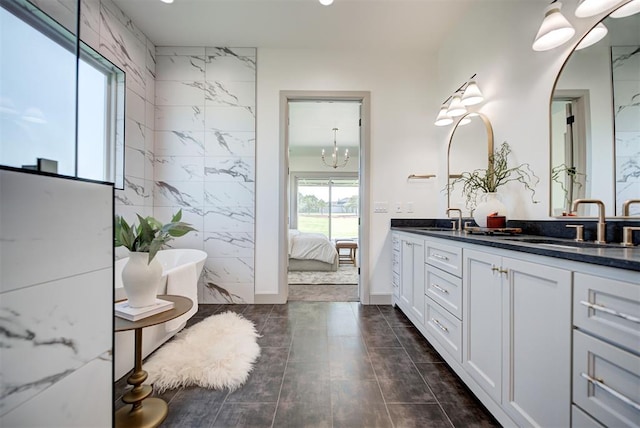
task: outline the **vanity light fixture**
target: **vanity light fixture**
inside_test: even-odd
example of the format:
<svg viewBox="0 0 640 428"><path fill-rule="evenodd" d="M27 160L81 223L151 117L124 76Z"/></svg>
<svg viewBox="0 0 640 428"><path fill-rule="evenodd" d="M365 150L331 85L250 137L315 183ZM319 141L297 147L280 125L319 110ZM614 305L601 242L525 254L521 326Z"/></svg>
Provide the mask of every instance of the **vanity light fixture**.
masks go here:
<svg viewBox="0 0 640 428"><path fill-rule="evenodd" d="M453 121L452 117L448 115L447 110L448 112L448 108L445 103L441 107L436 119L435 124L437 126L445 126L450 124L454 122Z"/></svg>
<svg viewBox="0 0 640 428"><path fill-rule="evenodd" d="M540 28L534 40L532 47L535 51L544 51L552 49L561 45L571 39L575 33L575 29L573 27L560 11L562 5L559 1L555 0L545 9L545 16Z"/></svg>
<svg viewBox="0 0 640 428"><path fill-rule="evenodd" d="M633 15L640 12L640 0L631 0L630 2L620 7L609 15L613 18L621 18Z"/></svg>
<svg viewBox="0 0 640 428"><path fill-rule="evenodd" d="M452 96L450 105L447 112L449 116L454 117L460 116L468 112L464 104L462 103L461 92L458 91Z"/></svg>
<svg viewBox="0 0 640 428"><path fill-rule="evenodd" d="M475 80L469 80L463 94L461 99L462 103L466 106L475 105L480 103L485 100Z"/></svg>
<svg viewBox="0 0 640 428"><path fill-rule="evenodd" d="M437 126L444 126L454 123L454 117L463 115L468 112L466 106L476 105L484 101L484 97L478 85L474 79L476 75L475 73L450 96L444 101L439 111L434 124ZM463 125L469 122L459 123Z"/></svg>
<svg viewBox="0 0 640 428"><path fill-rule="evenodd" d="M585 36L575 48L575 50L580 50L592 45L598 42L604 38L608 32L608 30L604 24L599 23L591 30Z"/></svg>
<svg viewBox="0 0 640 428"><path fill-rule="evenodd" d="M349 156L348 149L345 149L343 162L338 163L338 151L336 139L336 133L339 128L333 128L334 136L334 140L332 154L332 158L331 163L327 163L325 156L325 151L323 148L321 157L323 162L325 166L331 167L335 169L346 166L349 160Z"/></svg>
<svg viewBox="0 0 640 428"><path fill-rule="evenodd" d="M575 16L580 18L591 17L599 14L608 10L616 5L621 3L621 0L581 0L578 5L575 11Z"/></svg>

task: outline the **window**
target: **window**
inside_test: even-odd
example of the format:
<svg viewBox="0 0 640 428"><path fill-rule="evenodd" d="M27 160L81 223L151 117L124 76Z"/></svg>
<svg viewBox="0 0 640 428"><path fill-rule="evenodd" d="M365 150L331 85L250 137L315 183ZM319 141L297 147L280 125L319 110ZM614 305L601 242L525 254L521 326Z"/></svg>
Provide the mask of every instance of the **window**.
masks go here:
<svg viewBox="0 0 640 428"><path fill-rule="evenodd" d="M57 174L111 182L122 188L123 153L121 141L124 137L124 120L116 120L124 111L124 73L82 42L78 59L75 36L26 1L2 2L0 9L0 118L0 164L20 168L34 168L39 159L49 159L57 162Z"/></svg>

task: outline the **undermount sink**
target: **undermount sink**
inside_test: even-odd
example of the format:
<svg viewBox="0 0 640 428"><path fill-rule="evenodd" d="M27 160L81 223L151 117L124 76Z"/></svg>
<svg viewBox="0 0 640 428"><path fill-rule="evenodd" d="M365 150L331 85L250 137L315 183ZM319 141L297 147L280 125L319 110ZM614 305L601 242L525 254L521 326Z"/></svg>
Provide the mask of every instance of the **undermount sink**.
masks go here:
<svg viewBox="0 0 640 428"><path fill-rule="evenodd" d="M610 246L606 244L598 244L591 242L581 242L565 240L561 240L548 238L520 238L514 237L512 238L505 238L505 240L510 241L520 242L533 244L537 244L543 246L551 247L568 249L585 248L606 248Z"/></svg>
<svg viewBox="0 0 640 428"><path fill-rule="evenodd" d="M416 230L433 231L455 231L451 228L433 227L418 227L420 228L415 228Z"/></svg>

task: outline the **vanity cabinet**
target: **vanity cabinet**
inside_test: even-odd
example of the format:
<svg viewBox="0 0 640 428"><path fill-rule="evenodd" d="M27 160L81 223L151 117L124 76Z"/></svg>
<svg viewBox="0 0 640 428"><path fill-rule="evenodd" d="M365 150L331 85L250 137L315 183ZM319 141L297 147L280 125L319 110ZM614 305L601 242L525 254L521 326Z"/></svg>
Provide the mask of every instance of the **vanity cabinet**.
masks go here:
<svg viewBox="0 0 640 428"><path fill-rule="evenodd" d="M399 274L397 295L394 296L394 302L400 306L413 322L419 325L424 324L425 302L424 292L425 288L424 275L424 269L425 249L424 240L407 234L398 234L393 237L399 244L399 264L398 268Z"/></svg>
<svg viewBox="0 0 640 428"><path fill-rule="evenodd" d="M479 250L464 248L463 297L464 316L463 331L463 366L467 372L504 410L520 426L570 426L571 381L568 375L571 367L571 275L569 271Z"/></svg>
<svg viewBox="0 0 640 428"><path fill-rule="evenodd" d="M607 426L640 427L640 285L614 279L576 272L574 282L573 322L575 328L573 334L573 397L574 405L583 410L588 416ZM574 418L573 426L579 426Z"/></svg>

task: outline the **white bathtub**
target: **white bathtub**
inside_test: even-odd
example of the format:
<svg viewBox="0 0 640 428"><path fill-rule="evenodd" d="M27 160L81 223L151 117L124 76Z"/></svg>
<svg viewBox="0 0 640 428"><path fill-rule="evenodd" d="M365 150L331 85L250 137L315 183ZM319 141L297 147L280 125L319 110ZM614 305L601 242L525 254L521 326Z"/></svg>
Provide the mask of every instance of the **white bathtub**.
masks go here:
<svg viewBox="0 0 640 428"><path fill-rule="evenodd" d="M158 294L166 294L167 277L172 274L172 270L184 264L191 262L195 262L197 278L201 275L208 254L204 251L192 249L169 249L159 251L156 256L163 268L163 274ZM115 333L114 349L115 380L119 379L134 367L134 335L133 331ZM182 322L179 327L169 332L163 324L145 328L142 333L143 341L143 359L182 329L192 315L186 314L179 318ZM124 258L116 261L114 271L115 300L126 299L121 278L122 270L128 259ZM197 293L197 280L192 286ZM199 302L194 302L196 309Z"/></svg>

